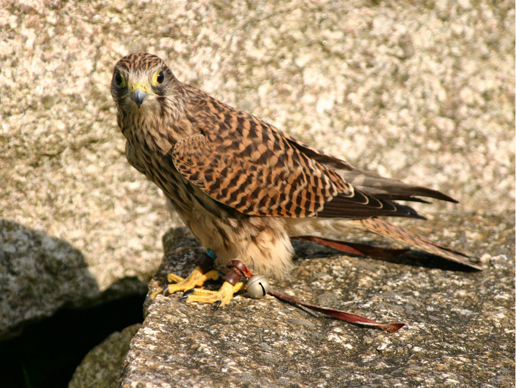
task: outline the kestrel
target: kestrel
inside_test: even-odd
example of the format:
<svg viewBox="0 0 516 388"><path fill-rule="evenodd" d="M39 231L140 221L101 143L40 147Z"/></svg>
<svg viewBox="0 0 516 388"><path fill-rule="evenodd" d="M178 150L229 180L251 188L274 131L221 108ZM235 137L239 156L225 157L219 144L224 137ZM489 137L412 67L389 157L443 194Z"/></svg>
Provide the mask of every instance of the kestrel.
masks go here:
<svg viewBox="0 0 516 388"><path fill-rule="evenodd" d="M411 247L478 269L465 255L396 226L379 217L423 218L411 207L399 204L398 200L426 202L419 197L428 197L451 202L455 200L438 191L405 183L354 168L346 161L311 148L255 116L226 105L195 87L180 82L162 59L146 52L126 55L115 64L111 87L111 93L118 109L117 120L122 133L127 140L126 155L130 164L152 181L165 193L169 209L175 211L201 244L215 252L217 265L222 266L233 260L240 260L260 275L282 277L288 274L292 266L293 248L290 239L300 236L344 235L349 228L356 228L388 237ZM178 283L168 285L168 293L189 290L217 277L218 272L197 266L185 280L170 274L170 279ZM187 302L197 302L227 304L240 286L225 282L219 291L196 290L188 295Z"/></svg>

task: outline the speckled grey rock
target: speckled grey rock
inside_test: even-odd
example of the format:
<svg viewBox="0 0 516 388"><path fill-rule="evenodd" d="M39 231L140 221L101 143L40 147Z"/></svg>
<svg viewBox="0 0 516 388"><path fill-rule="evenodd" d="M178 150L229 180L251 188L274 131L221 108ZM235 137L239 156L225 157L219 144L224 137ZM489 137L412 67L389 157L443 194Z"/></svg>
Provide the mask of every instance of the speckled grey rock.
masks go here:
<svg viewBox="0 0 516 388"><path fill-rule="evenodd" d="M120 373L124 358L129 348L130 342L141 325L136 324L126 328L121 332L116 332L111 335L104 341L89 352L78 367L75 372L68 386L70 388L116 388L118 385Z"/></svg>
<svg viewBox="0 0 516 388"><path fill-rule="evenodd" d="M135 277L127 277L114 284L107 290L102 291L90 270L82 253L64 240L49 236L44 231L28 229L14 222L0 219L0 341L20 334L26 324L50 317L61 308L83 308L99 304L106 301L129 295L143 294L147 287Z"/></svg>
<svg viewBox="0 0 516 388"><path fill-rule="evenodd" d="M48 236L42 231L29 230L18 224L4 220L0 221L0 339L4 339L14 336L20 332L26 323L50 316L59 308L65 305L73 306L77 299L94 299L99 297L99 292L95 280L88 271L81 253L65 242Z"/></svg>
<svg viewBox="0 0 516 388"><path fill-rule="evenodd" d="M443 190L462 202L457 206L438 204L436 209L505 211L514 207L514 1L453 1L381 3L364 1L281 2L187 1L14 1L0 0L0 218L20 226L29 235L36 233L72 250L75 256L63 262L60 271L81 267L75 282L83 301L69 295L75 305L90 304L93 293L101 297L117 286L120 295L134 292L136 281L143 288L159 266L161 254L160 238L171 224L158 189L126 164L123 139L116 127L114 106L108 88L115 61L132 51L147 50L165 58L180 80L193 84L225 102L263 118L309 144L347 159L352 165ZM59 291L54 284L29 287L26 278L13 283L8 265L1 268L0 294L16 292L5 284L19 284L29 305L15 307L13 311L31 310L25 319L44 317L69 302L66 284ZM8 242L7 253L13 244L23 251L38 247L38 238L24 247L22 240ZM52 277L63 281L63 275L38 274L39 284ZM36 260L28 266L46 272L46 267ZM40 312L32 300L45 299ZM24 302L9 294L4 300ZM63 298L51 307L48 300ZM93 292L84 291L94 283ZM49 255L60 256L59 249Z"/></svg>
<svg viewBox="0 0 516 388"><path fill-rule="evenodd" d="M165 297L159 294L148 307L145 321L133 340L123 368L121 387L358 387L412 386L429 387L443 386L462 387L514 387L514 214L507 216L460 214L449 216L436 214L426 223L406 223L413 230L460 249L468 249L480 254L486 269L481 272L472 272L428 254L408 253L391 262L338 255L336 251L307 243L296 243L298 258L291 280L283 282L272 282L272 286L304 300L361 314L381 322L404 321L408 325L395 334L357 326L328 318L317 317L268 296L260 301L239 295L227 306L216 311L209 305L188 305L178 300L180 295ZM165 238L165 247L169 250L150 288L151 293L170 271L185 275L193 266L193 262L201 250L183 229L169 231Z"/></svg>

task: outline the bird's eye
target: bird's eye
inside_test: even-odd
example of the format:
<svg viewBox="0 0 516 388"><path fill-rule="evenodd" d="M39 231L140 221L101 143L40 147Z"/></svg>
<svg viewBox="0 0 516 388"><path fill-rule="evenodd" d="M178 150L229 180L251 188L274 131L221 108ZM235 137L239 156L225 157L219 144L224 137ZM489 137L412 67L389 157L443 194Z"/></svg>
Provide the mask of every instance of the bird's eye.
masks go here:
<svg viewBox="0 0 516 388"><path fill-rule="evenodd" d="M126 86L126 82L124 77L120 72L116 71L114 77L115 84L119 87L122 88Z"/></svg>
<svg viewBox="0 0 516 388"><path fill-rule="evenodd" d="M154 86L162 84L164 80L165 76L163 70L160 70L154 74L153 79L153 84Z"/></svg>

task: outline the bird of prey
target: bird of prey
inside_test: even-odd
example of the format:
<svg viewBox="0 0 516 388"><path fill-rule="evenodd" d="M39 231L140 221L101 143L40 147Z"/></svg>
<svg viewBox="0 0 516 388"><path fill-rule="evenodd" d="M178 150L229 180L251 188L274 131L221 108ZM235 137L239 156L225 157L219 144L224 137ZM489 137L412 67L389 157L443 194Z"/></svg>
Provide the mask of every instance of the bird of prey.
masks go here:
<svg viewBox="0 0 516 388"><path fill-rule="evenodd" d="M356 228L388 237L409 246L478 269L465 255L396 226L379 217L423 218L410 206L399 204L398 200L426 202L421 197L457 202L441 192L356 169L344 160L313 149L260 119L223 103L194 87L180 82L161 58L147 53L136 53L125 56L116 63L111 84L111 93L118 109L117 122L127 141L126 154L129 163L164 191L169 208L177 213L199 242L216 253L216 265L221 266L235 259L243 262L256 273L266 276L284 277L292 267L293 248L290 239L300 236L344 235L349 228ZM240 286L225 282L218 292L196 288L188 297L187 302L227 304ZM186 279L173 275L169 277L177 284L169 284L167 292L185 291L202 285L208 279L217 278L217 270L208 271L198 265Z"/></svg>

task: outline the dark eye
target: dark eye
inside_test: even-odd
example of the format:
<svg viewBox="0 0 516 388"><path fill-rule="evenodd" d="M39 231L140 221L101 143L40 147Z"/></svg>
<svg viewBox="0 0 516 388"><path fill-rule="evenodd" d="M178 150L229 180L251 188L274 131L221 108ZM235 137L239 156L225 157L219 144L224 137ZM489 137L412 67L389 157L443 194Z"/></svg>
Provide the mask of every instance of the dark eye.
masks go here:
<svg viewBox="0 0 516 388"><path fill-rule="evenodd" d="M125 80L121 73L117 71L116 73L115 71L114 80L116 85L120 87L125 87Z"/></svg>
<svg viewBox="0 0 516 388"><path fill-rule="evenodd" d="M158 84L162 84L164 80L164 72L161 70L158 74L156 80Z"/></svg>

